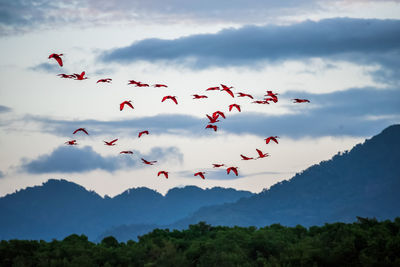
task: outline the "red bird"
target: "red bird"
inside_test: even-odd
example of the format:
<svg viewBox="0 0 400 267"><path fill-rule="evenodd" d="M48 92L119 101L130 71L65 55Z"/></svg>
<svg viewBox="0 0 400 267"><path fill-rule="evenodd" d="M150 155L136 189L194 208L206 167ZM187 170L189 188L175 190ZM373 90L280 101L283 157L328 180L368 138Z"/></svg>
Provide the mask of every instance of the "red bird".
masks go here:
<svg viewBox="0 0 400 267"><path fill-rule="evenodd" d="M225 120L226 118L223 112L219 111L217 111L212 114L213 118L218 118L218 116L220 116L224 118Z"/></svg>
<svg viewBox="0 0 400 267"><path fill-rule="evenodd" d="M229 111L231 111L234 106L240 113L241 111L240 105L236 104L232 104L230 105L229 106Z"/></svg>
<svg viewBox="0 0 400 267"><path fill-rule="evenodd" d="M229 174L231 170L232 171L234 172L237 177L238 175L238 169L237 171L238 167L230 167L228 168L227 169L227 174Z"/></svg>
<svg viewBox="0 0 400 267"><path fill-rule="evenodd" d="M293 103L303 103L307 102L310 103L310 101L306 99L299 99L295 98L297 99L292 99L293 101Z"/></svg>
<svg viewBox="0 0 400 267"><path fill-rule="evenodd" d="M192 99L197 99L208 98L208 97L204 95L200 95L194 94L195 95L191 95L195 97Z"/></svg>
<svg viewBox="0 0 400 267"><path fill-rule="evenodd" d="M62 68L63 65L63 63L61 57L62 56L64 55L62 54L58 54L54 53L50 55L49 55L48 59L49 57L49 59L54 58Z"/></svg>
<svg viewBox="0 0 400 267"><path fill-rule="evenodd" d="M159 175L163 174L167 180L168 178L168 172L164 171L159 171L157 176L161 176Z"/></svg>
<svg viewBox="0 0 400 267"><path fill-rule="evenodd" d="M127 105L133 109L134 109L133 104L132 106L130 99L129 101L125 101L120 104L120 111L122 111L125 105Z"/></svg>
<svg viewBox="0 0 400 267"><path fill-rule="evenodd" d="M60 76L62 78L73 78L76 76L72 75L64 74L59 74L56 76Z"/></svg>
<svg viewBox="0 0 400 267"><path fill-rule="evenodd" d="M115 144L115 142L119 139L115 139L111 141L110 142L104 141L105 145L112 146L116 145Z"/></svg>
<svg viewBox="0 0 400 267"><path fill-rule="evenodd" d="M273 93L273 92L269 90L268 89L267 94L266 96L270 96L274 98L277 98L278 93Z"/></svg>
<svg viewBox="0 0 400 267"><path fill-rule="evenodd" d="M107 78L103 79L99 79L96 83L102 82L105 83L111 83L112 79L110 78Z"/></svg>
<svg viewBox="0 0 400 267"><path fill-rule="evenodd" d="M218 127L216 125L212 125L210 124L208 125L204 128L209 129L214 129L215 133L216 132Z"/></svg>
<svg viewBox="0 0 400 267"><path fill-rule="evenodd" d="M87 134L88 135L89 135L85 128L79 128L77 129L72 133L75 134L79 131L81 131Z"/></svg>
<svg viewBox="0 0 400 267"><path fill-rule="evenodd" d="M121 151L120 154L133 154L133 152L131 151Z"/></svg>
<svg viewBox="0 0 400 267"><path fill-rule="evenodd" d="M85 71L83 71L81 72L83 73L79 74L74 73L75 79L76 80L80 80L89 79L86 77L84 77L85 73Z"/></svg>
<svg viewBox="0 0 400 267"><path fill-rule="evenodd" d="M268 101L274 101L272 102L277 103L278 102L278 98L270 97L272 98L265 98L264 101L265 102L268 104L269 104Z"/></svg>
<svg viewBox="0 0 400 267"><path fill-rule="evenodd" d="M225 91L233 97L234 97L234 95L230 89L234 87L228 87L225 85L221 84L222 88L221 91Z"/></svg>
<svg viewBox="0 0 400 267"><path fill-rule="evenodd" d="M154 163L158 162L156 161L148 161L142 158L140 159L142 160L144 164L150 165L154 165Z"/></svg>
<svg viewBox="0 0 400 267"><path fill-rule="evenodd" d="M163 84L154 84L153 87L157 87L155 88L160 87L169 87L167 85Z"/></svg>
<svg viewBox="0 0 400 267"><path fill-rule="evenodd" d="M242 157L242 160L251 160L255 158L253 158L247 157L241 154L240 156Z"/></svg>
<svg viewBox="0 0 400 267"><path fill-rule="evenodd" d="M163 97L161 102L163 102L167 99L170 99L176 103L174 104L178 104L177 99L176 101L176 96L165 96Z"/></svg>
<svg viewBox="0 0 400 267"><path fill-rule="evenodd" d="M141 83L142 82L138 82L134 80L129 80L128 83L128 85L135 84L136 85Z"/></svg>
<svg viewBox="0 0 400 267"><path fill-rule="evenodd" d="M206 114L206 115L209 120L209 122L210 124L215 123L220 121L216 119L218 119L218 115L214 117L212 117Z"/></svg>
<svg viewBox="0 0 400 267"><path fill-rule="evenodd" d="M223 166L225 166L225 164L213 164L213 168L219 168Z"/></svg>
<svg viewBox="0 0 400 267"><path fill-rule="evenodd" d="M263 100L265 101L259 100L255 100L257 101L253 101L252 103L261 104L269 104L268 101Z"/></svg>
<svg viewBox="0 0 400 267"><path fill-rule="evenodd" d="M138 137L139 139L143 134L147 134L147 135L150 133L146 130L144 131L139 132Z"/></svg>
<svg viewBox="0 0 400 267"><path fill-rule="evenodd" d="M240 93L236 93L240 96L237 97L248 97L252 99L253 99L253 96L252 95L239 92Z"/></svg>
<svg viewBox="0 0 400 267"><path fill-rule="evenodd" d="M276 136L271 136L263 140L267 141L266 142L266 144L269 144L270 141L274 141L277 145L278 144L278 140L276 140L280 137Z"/></svg>
<svg viewBox="0 0 400 267"><path fill-rule="evenodd" d="M140 82L135 84L137 85L135 86L140 87L149 87L150 85L149 84L141 83Z"/></svg>
<svg viewBox="0 0 400 267"><path fill-rule="evenodd" d="M269 153L265 153L265 155L261 150L257 149L256 150L259 155L260 156L257 158L262 158L270 156L267 154Z"/></svg>
<svg viewBox="0 0 400 267"><path fill-rule="evenodd" d="M219 90L221 89L218 87L211 87L207 89L206 90L206 91Z"/></svg>
<svg viewBox="0 0 400 267"><path fill-rule="evenodd" d="M69 140L71 141L66 141L65 144L70 145L77 145L76 140Z"/></svg>
<svg viewBox="0 0 400 267"><path fill-rule="evenodd" d="M205 179L205 175L204 177L205 172L198 172L193 175L195 176L199 176L203 179Z"/></svg>

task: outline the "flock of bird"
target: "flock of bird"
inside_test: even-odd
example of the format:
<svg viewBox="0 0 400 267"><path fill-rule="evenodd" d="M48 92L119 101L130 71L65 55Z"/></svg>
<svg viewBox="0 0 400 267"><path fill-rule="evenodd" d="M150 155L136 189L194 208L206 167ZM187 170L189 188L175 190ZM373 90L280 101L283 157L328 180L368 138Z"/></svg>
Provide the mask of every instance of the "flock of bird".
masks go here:
<svg viewBox="0 0 400 267"><path fill-rule="evenodd" d="M205 114L209 121L205 128L214 130L215 132L219 129L216 123L218 123L220 117L226 119L225 114L221 111L218 110L210 115ZM251 101L252 103L259 104L263 104L278 103L278 94L268 90L264 96L264 99ZM225 92L233 98L236 97L232 91L233 87L222 84L219 86L209 87L204 91L220 91ZM62 78L78 80L83 80L87 79L85 71L84 71L79 74L75 73L71 74L57 74ZM224 164L218 163L214 163L212 168L217 168L226 167L226 173L229 175L231 171L237 176L239 175L238 171L238 167L232 166L227 166ZM245 161L266 158L270 154L262 152L260 149L255 149L259 157L250 157L240 154L241 159ZM62 54L53 53L47 58L56 60L61 68L63 65ZM137 87L150 87L149 84L133 80L129 80L127 85L134 85ZM127 100L120 103L120 111L127 107L134 109L134 107L131 100ZM166 95L162 98L161 102L168 100L172 101L178 106L177 96ZM264 139L266 144L273 142L278 144L278 136L270 136ZM229 113L235 108L239 112L241 112L241 106L237 104L233 104L229 105ZM254 98L252 95L241 92L237 92L237 97L246 97L253 100ZM306 99L293 98L293 103L309 103L310 101ZM73 131L73 135L79 132L89 135L88 131L84 128L79 128ZM96 83L111 83L113 79L109 78L98 79ZM104 141L104 145L110 146L114 146L119 139L115 139L110 141ZM165 178L169 178L169 172L164 170L157 172L157 176L163 175ZM149 161L141 157L143 164L152 165L156 164L158 161ZM192 99L204 99L209 97L205 95L194 94ZM77 145L77 140L73 139L65 142L65 144L70 146ZM198 176L205 180L205 172L200 172L202 171L194 173L194 176ZM141 138L144 134L149 135L149 130L139 131L138 138ZM164 87L169 87L164 84L155 84L151 86L157 88ZM133 151L124 150L119 153L121 154L134 154Z"/></svg>

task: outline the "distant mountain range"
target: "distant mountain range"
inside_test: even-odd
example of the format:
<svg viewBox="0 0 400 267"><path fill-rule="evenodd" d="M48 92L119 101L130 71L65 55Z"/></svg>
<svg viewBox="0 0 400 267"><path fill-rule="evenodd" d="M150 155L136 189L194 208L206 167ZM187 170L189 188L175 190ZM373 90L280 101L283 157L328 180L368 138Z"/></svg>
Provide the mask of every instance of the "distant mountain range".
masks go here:
<svg viewBox="0 0 400 267"><path fill-rule="evenodd" d="M51 179L39 186L28 188L0 198L0 239L39 239L50 240L54 238L61 239L73 233L84 234L93 240L109 228L126 224L138 224L145 225L145 229L149 229L149 225L162 225L172 223L189 215L201 207L237 201L241 198L253 195L251 192L217 187L204 190L194 186L188 186L181 188L173 188L164 196L153 190L146 188L130 189L112 198L108 197L103 198L94 192L88 191L83 187L74 183L63 180L57 180Z"/></svg>
<svg viewBox="0 0 400 267"><path fill-rule="evenodd" d="M351 222L356 220L356 216L367 217L374 217L378 219L392 219L400 215L400 125L392 125L379 134L361 144L356 145L351 151L337 154L332 159L313 166L298 174L288 181L281 182L258 194L231 189L215 188L205 190L192 186L171 189L165 197L154 191L146 188L131 189L113 198L103 198L93 192L89 192L79 185L63 180L50 180L41 186L25 189L0 199L0 239L60 239L72 233L85 234L92 240L98 240L107 235L112 235L122 241L134 238L155 228L181 229L201 221L216 225L263 226L275 223L291 226L299 224L304 226L319 225L329 222Z"/></svg>

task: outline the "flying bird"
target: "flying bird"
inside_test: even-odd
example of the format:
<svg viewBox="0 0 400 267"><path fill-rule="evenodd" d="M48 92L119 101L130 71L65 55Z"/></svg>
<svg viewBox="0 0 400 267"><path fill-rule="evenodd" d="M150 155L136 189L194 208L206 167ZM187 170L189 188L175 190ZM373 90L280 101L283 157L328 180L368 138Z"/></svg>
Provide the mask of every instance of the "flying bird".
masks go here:
<svg viewBox="0 0 400 267"><path fill-rule="evenodd" d="M310 101L306 99L298 99L296 98L291 100L293 100L293 103L307 103L305 102L310 103Z"/></svg>
<svg viewBox="0 0 400 267"><path fill-rule="evenodd" d="M227 169L227 174L229 174L231 170L232 171L234 172L237 177L238 175L238 169L237 171L238 167L230 167L228 168Z"/></svg>
<svg viewBox="0 0 400 267"><path fill-rule="evenodd" d="M130 103L133 101L127 100L129 101L125 101L120 104L120 111L122 111L125 105L129 106L130 108L134 109L133 105Z"/></svg>
<svg viewBox="0 0 400 267"><path fill-rule="evenodd" d="M216 132L218 127L215 125L208 124L205 128L208 129L214 129L215 133Z"/></svg>
<svg viewBox="0 0 400 267"><path fill-rule="evenodd" d="M205 179L205 175L204 177L205 172L198 172L193 175L195 176L199 176L203 179Z"/></svg>
<svg viewBox="0 0 400 267"><path fill-rule="evenodd" d="M218 87L209 87L209 88L205 90L207 91L220 90L220 88Z"/></svg>
<svg viewBox="0 0 400 267"><path fill-rule="evenodd" d="M79 128L77 129L72 133L75 134L80 131L84 132L85 134L89 135L85 128Z"/></svg>
<svg viewBox="0 0 400 267"><path fill-rule="evenodd" d="M76 140L69 140L71 141L66 141L65 144L70 145L77 145Z"/></svg>
<svg viewBox="0 0 400 267"><path fill-rule="evenodd" d="M242 158L242 160L252 160L255 158L245 156L241 154L240 155Z"/></svg>
<svg viewBox="0 0 400 267"><path fill-rule="evenodd" d="M167 180L168 178L168 172L164 171L159 171L157 175L157 176L161 176L159 175L163 174Z"/></svg>
<svg viewBox="0 0 400 267"><path fill-rule="evenodd" d="M74 72L75 80L84 80L89 78L85 77L84 78L85 72L86 71L82 71L81 74L77 74L75 73Z"/></svg>
<svg viewBox="0 0 400 267"><path fill-rule="evenodd" d="M148 161L142 158L140 159L142 160L144 164L150 165L154 165L154 163L158 162L156 161Z"/></svg>
<svg viewBox="0 0 400 267"><path fill-rule="evenodd" d="M253 101L252 103L261 104L269 104L268 101L262 100L255 100L257 101Z"/></svg>
<svg viewBox="0 0 400 267"><path fill-rule="evenodd" d="M225 85L221 84L222 88L221 91L225 91L233 97L234 97L234 95L232 91L230 89L234 87L230 86L232 87L229 87Z"/></svg>
<svg viewBox="0 0 400 267"><path fill-rule="evenodd" d="M111 83L112 79L110 78L103 78L105 79L100 79L95 83L101 83L99 82L106 83Z"/></svg>
<svg viewBox="0 0 400 267"><path fill-rule="evenodd" d="M257 149L256 150L259 155L258 159L259 158L264 158L269 156L268 153L263 153L261 150Z"/></svg>
<svg viewBox="0 0 400 267"><path fill-rule="evenodd" d="M115 142L119 139L115 139L111 141L110 142L104 141L105 145L112 146L116 145L115 144Z"/></svg>
<svg viewBox="0 0 400 267"><path fill-rule="evenodd" d="M240 97L248 97L252 99L253 99L253 96L252 95L239 92L238 94L237 92L239 98Z"/></svg>
<svg viewBox="0 0 400 267"><path fill-rule="evenodd" d="M265 104L269 104L268 101L274 101L272 102L277 103L278 102L278 98L269 97L271 98L266 98L263 100L267 103Z"/></svg>
<svg viewBox="0 0 400 267"><path fill-rule="evenodd" d="M219 111L215 111L212 115L213 117L218 118L218 116L220 116L224 118L225 120L226 118L223 112Z"/></svg>
<svg viewBox="0 0 400 267"><path fill-rule="evenodd" d="M134 80L129 80L128 83L128 85L134 84L135 85L139 84L142 82L138 82Z"/></svg>
<svg viewBox="0 0 400 267"><path fill-rule="evenodd" d="M155 88L160 87L169 87L167 85L163 84L154 84L153 87L157 87Z"/></svg>
<svg viewBox="0 0 400 267"><path fill-rule="evenodd" d="M161 102L163 102L168 99L170 99L176 103L174 104L178 104L176 97L177 96L165 96L163 97Z"/></svg>
<svg viewBox="0 0 400 267"><path fill-rule="evenodd" d="M220 121L216 119L218 119L218 115L214 117L212 117L207 114L206 115L209 120L209 121L210 124L215 123Z"/></svg>
<svg viewBox="0 0 400 267"><path fill-rule="evenodd" d="M240 105L236 104L232 104L230 105L229 106L229 111L231 111L234 106L240 113L241 111Z"/></svg>
<svg viewBox="0 0 400 267"><path fill-rule="evenodd" d="M148 136L149 132L150 131L146 130L144 131L139 132L138 137L139 139L143 134L147 134Z"/></svg>
<svg viewBox="0 0 400 267"><path fill-rule="evenodd" d="M213 168L219 168L223 166L225 166L225 164L213 164Z"/></svg>
<svg viewBox="0 0 400 267"><path fill-rule="evenodd" d="M137 84L136 82L136 87L148 87L151 85L147 84L138 82Z"/></svg>
<svg viewBox="0 0 400 267"><path fill-rule="evenodd" d="M61 74L56 75L59 76L62 78L75 78L75 75Z"/></svg>
<svg viewBox="0 0 400 267"><path fill-rule="evenodd" d="M273 93L273 92L269 90L265 91L267 92L267 95L265 96L270 96L274 98L277 98L278 93Z"/></svg>
<svg viewBox="0 0 400 267"><path fill-rule="evenodd" d="M276 136L271 136L263 140L267 141L266 142L266 144L269 144L270 141L274 141L277 145L278 144L278 140L276 140L280 137Z"/></svg>
<svg viewBox="0 0 400 267"><path fill-rule="evenodd" d="M133 152L131 151L121 151L120 154L133 154Z"/></svg>
<svg viewBox="0 0 400 267"><path fill-rule="evenodd" d="M195 97L192 99L196 99L209 98L205 95L201 95L195 94L191 96Z"/></svg>
<svg viewBox="0 0 400 267"><path fill-rule="evenodd" d="M63 57L63 54L58 54L54 53L50 55L49 55L48 59L49 57L49 59L54 58L62 68L63 65L63 62L61 58L62 55Z"/></svg>

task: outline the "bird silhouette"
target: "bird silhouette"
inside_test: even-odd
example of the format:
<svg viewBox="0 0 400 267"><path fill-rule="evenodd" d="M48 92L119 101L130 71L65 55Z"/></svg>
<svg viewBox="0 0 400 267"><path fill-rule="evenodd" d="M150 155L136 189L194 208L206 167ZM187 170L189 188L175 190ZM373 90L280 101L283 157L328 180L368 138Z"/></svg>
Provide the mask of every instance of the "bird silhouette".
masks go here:
<svg viewBox="0 0 400 267"><path fill-rule="evenodd" d="M169 87L167 85L163 84L155 84L152 86L158 88L161 87Z"/></svg>
<svg viewBox="0 0 400 267"><path fill-rule="evenodd" d="M57 76L60 76L62 78L71 78L69 79L75 78L75 75L61 74L57 74Z"/></svg>
<svg viewBox="0 0 400 267"><path fill-rule="evenodd" d="M63 62L61 56L63 56L63 54L58 54L54 53L48 56L50 57L48 57L49 59L53 58L58 62L59 66L63 67L61 66L63 66Z"/></svg>
<svg viewBox="0 0 400 267"><path fill-rule="evenodd" d="M245 156L241 154L240 155L242 158L242 160L252 160L255 158Z"/></svg>
<svg viewBox="0 0 400 267"><path fill-rule="evenodd" d="M206 89L206 91L210 91L219 90L221 89L218 87L208 87L210 88Z"/></svg>
<svg viewBox="0 0 400 267"><path fill-rule="evenodd" d="M234 172L237 177L238 175L238 169L237 171L238 167L230 167L226 169L228 175L230 172L230 171Z"/></svg>
<svg viewBox="0 0 400 267"><path fill-rule="evenodd" d="M111 83L112 79L110 78L106 78L102 79L100 79L95 83Z"/></svg>
<svg viewBox="0 0 400 267"><path fill-rule="evenodd" d="M266 144L269 144L270 141L274 141L277 145L278 144L278 140L276 140L280 137L276 136L271 136L269 137L264 139L266 142Z"/></svg>
<svg viewBox="0 0 400 267"><path fill-rule="evenodd" d="M225 164L213 164L213 168L219 168L223 166L225 166Z"/></svg>
<svg viewBox="0 0 400 267"><path fill-rule="evenodd" d="M293 103L310 103L310 101L306 99L300 99L296 98L291 100L293 100Z"/></svg>
<svg viewBox="0 0 400 267"><path fill-rule="evenodd" d="M75 76L75 80L84 80L89 78L85 77L84 78L85 72L86 71L82 71L81 74L74 73L73 75Z"/></svg>
<svg viewBox="0 0 400 267"><path fill-rule="evenodd" d="M212 114L213 118L218 118L218 116L220 116L224 118L225 120L226 118L223 112L221 111L216 111Z"/></svg>
<svg viewBox="0 0 400 267"><path fill-rule="evenodd" d="M149 132L150 131L146 130L144 131L139 132L138 137L139 139L143 134L147 134L148 136Z"/></svg>
<svg viewBox="0 0 400 267"><path fill-rule="evenodd" d="M209 120L209 121L210 124L215 123L220 121L216 119L218 119L218 115L214 117L212 117L207 114L206 115Z"/></svg>
<svg viewBox="0 0 400 267"><path fill-rule="evenodd" d="M241 108L240 105L236 104L232 104L230 105L229 106L229 111L231 111L234 106L239 112L241 112Z"/></svg>
<svg viewBox="0 0 400 267"><path fill-rule="evenodd" d="M133 152L131 151L121 151L120 154L133 154Z"/></svg>
<svg viewBox="0 0 400 267"><path fill-rule="evenodd" d="M109 142L107 141L102 141L106 144L104 145L110 146L114 146L116 141L119 139L115 139Z"/></svg>
<svg viewBox="0 0 400 267"><path fill-rule="evenodd" d="M77 142L76 140L68 140L70 141L66 141L65 144L70 145L77 145L76 141Z"/></svg>
<svg viewBox="0 0 400 267"><path fill-rule="evenodd" d="M85 134L89 135L89 134L86 130L85 128L79 128L77 129L72 133L75 134L80 131L84 132Z"/></svg>
<svg viewBox="0 0 400 267"><path fill-rule="evenodd" d="M165 96L163 97L161 102L163 102L168 99L170 99L176 103L174 104L178 104L176 97L177 96Z"/></svg>
<svg viewBox="0 0 400 267"><path fill-rule="evenodd" d="M256 150L259 155L260 156L256 159L268 157L269 156L268 153L263 153L261 150L257 149Z"/></svg>
<svg viewBox="0 0 400 267"><path fill-rule="evenodd" d="M133 101L129 100L127 101L125 101L120 104L120 111L121 111L123 110L125 105L129 106L130 108L134 109L133 105L130 103Z"/></svg>
<svg viewBox="0 0 400 267"><path fill-rule="evenodd" d="M205 175L204 177L205 172L198 172L193 175L195 176L199 176L203 179L205 179Z"/></svg>
<svg viewBox="0 0 400 267"><path fill-rule="evenodd" d="M204 128L208 129L212 129L216 132L218 128L216 125L213 125L209 124Z"/></svg>
<svg viewBox="0 0 400 267"><path fill-rule="evenodd" d="M253 96L252 95L239 92L238 94L237 92L239 98L240 97L248 97L252 99L253 99Z"/></svg>
<svg viewBox="0 0 400 267"><path fill-rule="evenodd" d="M142 160L144 164L150 165L154 165L157 161L148 161L142 158L140 159Z"/></svg>
<svg viewBox="0 0 400 267"><path fill-rule="evenodd" d="M167 180L168 178L168 172L166 171L159 171L157 175L157 176L161 176L159 175L163 174Z"/></svg>
<svg viewBox="0 0 400 267"><path fill-rule="evenodd" d="M225 85L221 84L222 89L221 90L221 91L225 91L226 92L233 97L234 97L234 95L232 91L230 89L234 87L229 87Z"/></svg>
<svg viewBox="0 0 400 267"><path fill-rule="evenodd" d="M195 97L192 99L196 99L209 98L205 95L201 95L195 94L191 96Z"/></svg>

